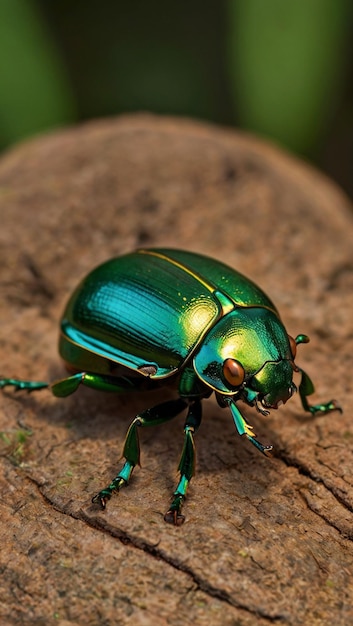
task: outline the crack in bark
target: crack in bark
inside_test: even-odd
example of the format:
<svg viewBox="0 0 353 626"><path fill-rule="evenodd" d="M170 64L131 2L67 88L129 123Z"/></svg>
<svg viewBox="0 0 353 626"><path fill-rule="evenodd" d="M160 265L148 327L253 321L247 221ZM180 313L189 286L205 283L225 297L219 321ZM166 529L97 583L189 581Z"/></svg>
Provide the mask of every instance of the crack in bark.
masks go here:
<svg viewBox="0 0 353 626"><path fill-rule="evenodd" d="M341 493L341 490L331 485L321 476L316 472L311 469L297 458L285 453L282 451L277 453L276 457L280 459L289 467L294 467L303 475L309 478L314 482L322 484L327 490L337 501L342 506L351 513L353 513L353 507L346 501ZM353 541L353 535L348 535L339 525L335 525L332 520L329 519L309 505L306 499L305 499L310 509L317 514L323 519L332 527L339 531L346 538Z"/></svg>
<svg viewBox="0 0 353 626"><path fill-rule="evenodd" d="M326 522L329 526L333 528L345 539L352 541L353 539L353 534L350 530L344 531L342 527L337 523L332 520L326 515L322 512L317 509L310 501L306 494L300 489L300 494L308 507L313 513L317 515Z"/></svg>
<svg viewBox="0 0 353 626"><path fill-rule="evenodd" d="M104 519L100 517L92 517L88 515L81 509L73 510L70 501L67 506L61 507L45 493L43 487L45 485L32 476L27 475L27 479L36 486L39 492L47 504L48 504L60 513L82 522L99 531L108 533L113 537L117 539L124 545L129 545L146 553L190 577L199 590L210 596L228 604L233 607L262 618L270 622L278 622L287 623L287 616L283 614L271 614L258 607L248 605L235 600L230 593L223 589L215 587L193 571L193 569L178 559L172 557L162 550L158 548L158 544L152 544L146 541L142 538L128 533L120 528L111 525Z"/></svg>
<svg viewBox="0 0 353 626"><path fill-rule="evenodd" d="M347 484L347 487L352 488L352 484L342 475L336 472L336 468L328 463L324 462L321 458L317 458L317 463L328 470L333 473L336 473L336 475L340 480ZM347 503L347 508L349 508L349 506Z"/></svg>

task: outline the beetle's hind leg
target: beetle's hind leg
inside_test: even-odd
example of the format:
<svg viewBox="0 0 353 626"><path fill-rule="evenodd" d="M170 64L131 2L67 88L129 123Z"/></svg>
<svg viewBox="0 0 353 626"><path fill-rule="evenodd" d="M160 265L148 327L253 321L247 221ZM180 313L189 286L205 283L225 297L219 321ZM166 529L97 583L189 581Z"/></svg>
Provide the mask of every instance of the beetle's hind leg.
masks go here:
<svg viewBox="0 0 353 626"><path fill-rule="evenodd" d="M102 490L92 498L92 503L99 503L104 510L107 501L111 498L114 491L119 492L122 486L128 483L135 466L140 464L140 448L138 432L138 427L154 426L164 423L174 418L186 408L188 404L184 399L178 399L166 402L144 411L136 416L130 425L126 435L122 457L125 458L125 462L121 470L108 486Z"/></svg>
<svg viewBox="0 0 353 626"><path fill-rule="evenodd" d="M202 413L202 407L200 399L192 402L189 408L184 427L184 444L178 468L180 472L180 480L176 489L173 494L171 506L164 516L164 520L169 523L179 526L184 523L185 517L181 513L182 505L185 499L188 486L191 479L195 472L195 450L193 434L197 431L201 423Z"/></svg>
<svg viewBox="0 0 353 626"><path fill-rule="evenodd" d="M7 387L14 387L15 391L22 390L26 390L30 392L50 387L50 383L46 382L36 381L26 381L17 379L9 378L0 378L0 389L3 389Z"/></svg>
<svg viewBox="0 0 353 626"><path fill-rule="evenodd" d="M18 379L8 378L0 378L0 389L11 386L15 388L15 391L22 390L26 390L29 392L46 388L49 388L53 395L57 397L65 397L75 392L81 384L92 388L104 391L124 392L136 389L136 384L132 383L128 378L120 377L121 378L104 375L94 374L86 372L78 372L69 376L51 383L39 381L26 381Z"/></svg>

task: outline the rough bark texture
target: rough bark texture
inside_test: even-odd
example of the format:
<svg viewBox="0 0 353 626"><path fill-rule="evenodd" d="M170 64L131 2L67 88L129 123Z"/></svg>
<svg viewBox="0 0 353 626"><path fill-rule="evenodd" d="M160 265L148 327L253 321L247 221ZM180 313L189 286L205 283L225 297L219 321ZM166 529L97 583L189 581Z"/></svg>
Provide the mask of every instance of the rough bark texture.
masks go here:
<svg viewBox="0 0 353 626"><path fill-rule="evenodd" d="M1 374L27 379L52 380L65 374L56 350L58 321L64 302L80 278L99 262L142 245L182 247L215 256L256 280L277 304L290 334L307 333L311 338L310 346L300 346L298 361L313 376L317 392L313 400L339 399L345 411L314 419L303 414L298 396L266 419L244 408L260 439L274 443L276 456L269 461L236 435L229 411L220 409L212 399L204 403L204 420L197 437L197 469L184 510L187 522L180 529L166 525L162 519L176 482L176 469L182 443L183 419L142 432L142 469L137 469L129 487L112 499L103 513L90 503L91 496L115 474L127 426L134 413L168 396L164 393L120 397L82 389L65 400L54 399L47 390L33 395L7 390L0 395L1 477L0 624L170 625L259 626L270 624L346 625L353 622L353 521L352 404L353 305L352 210L343 194L317 171L254 138L192 122L141 115L93 123L33 140L10 151L0 162Z"/></svg>

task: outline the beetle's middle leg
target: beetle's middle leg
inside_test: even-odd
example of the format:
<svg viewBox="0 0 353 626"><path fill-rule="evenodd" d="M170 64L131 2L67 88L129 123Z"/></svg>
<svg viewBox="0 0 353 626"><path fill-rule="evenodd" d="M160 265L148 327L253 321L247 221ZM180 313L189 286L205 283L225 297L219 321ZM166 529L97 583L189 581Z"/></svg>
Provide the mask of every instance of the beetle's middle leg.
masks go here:
<svg viewBox="0 0 353 626"><path fill-rule="evenodd" d="M179 526L184 522L185 517L181 513L182 505L185 499L188 486L191 479L195 472L195 449L193 435L198 429L201 423L202 413L202 409L201 400L197 399L190 404L184 427L184 444L178 468L180 472L180 480L176 489L173 494L171 506L164 516L164 520L169 523Z"/></svg>
<svg viewBox="0 0 353 626"><path fill-rule="evenodd" d="M124 445L122 457L126 459L122 469L107 487L103 489L91 499L93 503L99 503L104 510L107 500L110 499L114 491L119 491L121 487L128 483L135 466L140 464L140 448L138 432L138 427L154 426L164 423L174 418L185 409L188 405L187 401L180 398L159 404L138 414L131 423L127 432Z"/></svg>

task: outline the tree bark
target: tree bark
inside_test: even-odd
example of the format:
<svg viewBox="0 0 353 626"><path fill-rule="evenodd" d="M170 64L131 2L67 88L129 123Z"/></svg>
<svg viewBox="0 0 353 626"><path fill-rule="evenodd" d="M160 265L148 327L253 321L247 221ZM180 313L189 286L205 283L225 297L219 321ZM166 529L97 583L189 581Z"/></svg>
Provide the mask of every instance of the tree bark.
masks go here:
<svg viewBox="0 0 353 626"><path fill-rule="evenodd" d="M278 306L289 334L306 333L312 338L309 346L299 346L297 361L311 375L317 388L313 401L339 400L345 412L314 418L303 413L298 396L266 418L242 406L261 441L273 443L276 455L269 461L236 435L230 413L211 400L205 401L203 423L196 436L197 468L184 509L186 522L176 529L162 521L177 479L176 471L183 440L183 418L142 432L142 468L136 470L129 486L111 499L104 513L91 503L91 497L115 475L128 423L137 412L173 395L170 391L118 397L83 389L66 399L56 399L46 390L31 395L6 389L0 396L1 459L0 464L1 521L0 582L0 620L2 624L166 625L207 624L214 626L282 624L343 625L353 622L352 554L353 466L353 428L351 422L353 340L351 314L353 308L352 207L338 188L310 166L251 136L190 121L142 115L94 122L36 139L14 148L0 160L1 269L0 336L2 376L49 381L66 375L57 353L58 321L67 298L80 279L99 262L142 246L180 247L217 257L255 280Z"/></svg>

